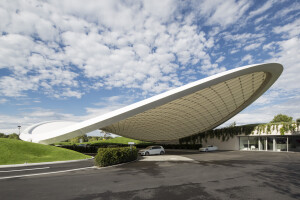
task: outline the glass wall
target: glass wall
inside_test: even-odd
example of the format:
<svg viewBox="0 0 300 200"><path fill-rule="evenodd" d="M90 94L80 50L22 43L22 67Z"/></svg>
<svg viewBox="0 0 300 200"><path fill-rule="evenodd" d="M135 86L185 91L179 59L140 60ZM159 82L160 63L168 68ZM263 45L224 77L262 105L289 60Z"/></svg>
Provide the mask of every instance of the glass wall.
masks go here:
<svg viewBox="0 0 300 200"><path fill-rule="evenodd" d="M289 151L300 152L300 135L298 136L240 136L239 139L239 149L241 150L262 151Z"/></svg>
<svg viewBox="0 0 300 200"><path fill-rule="evenodd" d="M240 147L239 149L242 150L249 150L248 143L248 137L240 137L239 141Z"/></svg>
<svg viewBox="0 0 300 200"><path fill-rule="evenodd" d="M258 142L259 138L257 137L249 137L249 150L255 150L253 151L258 150L259 150L258 146Z"/></svg>
<svg viewBox="0 0 300 200"><path fill-rule="evenodd" d="M265 147L266 149L266 144L265 146L266 141L265 143L266 137L259 137L258 140L258 150L266 150Z"/></svg>
<svg viewBox="0 0 300 200"><path fill-rule="evenodd" d="M287 151L287 137L276 137L275 140L275 151Z"/></svg>
<svg viewBox="0 0 300 200"><path fill-rule="evenodd" d="M271 137L267 137L266 140L267 138L267 149L265 150L269 151L273 151L273 139L275 138Z"/></svg>
<svg viewBox="0 0 300 200"><path fill-rule="evenodd" d="M300 136L296 136L292 137L289 137L289 151L291 151L300 152Z"/></svg>

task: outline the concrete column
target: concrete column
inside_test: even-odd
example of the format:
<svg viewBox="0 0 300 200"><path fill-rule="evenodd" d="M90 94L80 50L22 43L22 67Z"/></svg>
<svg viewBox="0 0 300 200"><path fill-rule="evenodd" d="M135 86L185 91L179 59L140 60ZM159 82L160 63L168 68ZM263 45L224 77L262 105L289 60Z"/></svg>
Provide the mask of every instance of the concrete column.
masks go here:
<svg viewBox="0 0 300 200"><path fill-rule="evenodd" d="M267 136L265 139L265 151L267 151L267 143L268 145Z"/></svg>
<svg viewBox="0 0 300 200"><path fill-rule="evenodd" d="M287 135L287 153L289 149L289 145L288 142L289 144L289 139Z"/></svg>
<svg viewBox="0 0 300 200"><path fill-rule="evenodd" d="M276 141L274 136L273 139L273 151L276 151Z"/></svg>
<svg viewBox="0 0 300 200"><path fill-rule="evenodd" d="M259 136L258 143L258 150L261 151L261 138Z"/></svg>
<svg viewBox="0 0 300 200"><path fill-rule="evenodd" d="M248 138L248 146L247 150L250 150L249 143L249 136Z"/></svg>

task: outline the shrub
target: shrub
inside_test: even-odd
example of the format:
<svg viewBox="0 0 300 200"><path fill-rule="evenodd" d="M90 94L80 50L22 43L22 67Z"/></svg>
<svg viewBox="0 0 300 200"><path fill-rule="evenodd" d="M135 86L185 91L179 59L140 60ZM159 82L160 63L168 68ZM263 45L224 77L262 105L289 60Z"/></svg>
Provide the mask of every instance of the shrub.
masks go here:
<svg viewBox="0 0 300 200"><path fill-rule="evenodd" d="M138 153L137 149L134 147L133 146L131 150L130 147L120 147L114 148L116 147L112 148L99 148L98 151L97 155L95 157L95 165L102 167L107 166L123 163L135 160L137 159Z"/></svg>

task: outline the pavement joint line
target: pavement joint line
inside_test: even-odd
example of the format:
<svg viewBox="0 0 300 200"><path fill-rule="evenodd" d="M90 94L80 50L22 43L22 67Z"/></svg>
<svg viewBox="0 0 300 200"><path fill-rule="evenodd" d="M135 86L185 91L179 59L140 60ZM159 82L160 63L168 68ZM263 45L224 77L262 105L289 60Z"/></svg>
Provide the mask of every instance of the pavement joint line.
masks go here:
<svg viewBox="0 0 300 200"><path fill-rule="evenodd" d="M20 175L14 176L4 177L0 177L0 180L8 179L17 178L28 177L42 175L46 175L59 173L68 172L81 170L85 169L94 168L96 167L94 166L90 167L78 168L77 169L65 170L61 171L49 172L42 173L32 174Z"/></svg>
<svg viewBox="0 0 300 200"><path fill-rule="evenodd" d="M24 171L36 170L47 169L51 167L43 167L41 168L35 168L25 169L15 170L1 171L0 172L1 173L15 172Z"/></svg>

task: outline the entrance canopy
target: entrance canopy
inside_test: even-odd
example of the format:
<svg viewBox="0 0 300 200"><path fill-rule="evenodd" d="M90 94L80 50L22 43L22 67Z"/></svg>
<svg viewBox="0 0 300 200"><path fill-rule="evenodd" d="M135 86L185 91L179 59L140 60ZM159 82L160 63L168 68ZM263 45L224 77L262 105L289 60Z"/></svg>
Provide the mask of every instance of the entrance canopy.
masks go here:
<svg viewBox="0 0 300 200"><path fill-rule="evenodd" d="M72 138L98 129L126 137L147 141L165 141L177 139L215 128L229 119L241 111L253 102L265 92L278 78L283 70L282 64L272 63L267 64L249 65L220 73L166 92L111 112L79 123L55 121L56 122L43 122L29 127L21 134L20 138L24 140L48 144Z"/></svg>

